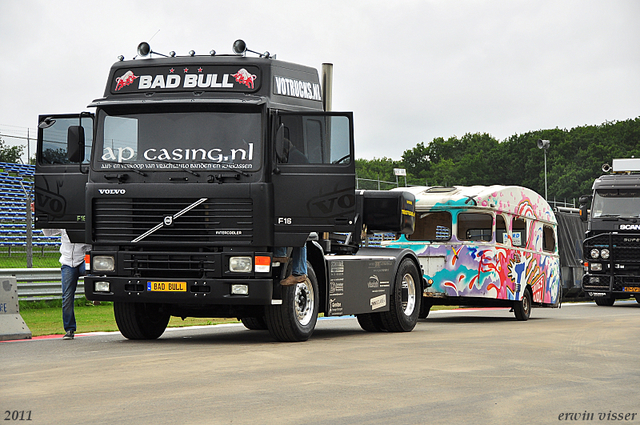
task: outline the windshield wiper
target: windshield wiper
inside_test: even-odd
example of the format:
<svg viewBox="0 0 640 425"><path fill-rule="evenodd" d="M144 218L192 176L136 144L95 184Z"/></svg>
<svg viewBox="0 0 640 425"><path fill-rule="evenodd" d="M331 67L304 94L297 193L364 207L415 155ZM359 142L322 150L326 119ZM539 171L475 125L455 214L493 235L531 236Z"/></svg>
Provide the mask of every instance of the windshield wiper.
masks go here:
<svg viewBox="0 0 640 425"><path fill-rule="evenodd" d="M163 160L148 160L146 161L157 163L166 163L178 166L174 169L184 171L198 177L200 176L200 174L194 171L189 168L184 168L180 166L184 163L181 163Z"/></svg>

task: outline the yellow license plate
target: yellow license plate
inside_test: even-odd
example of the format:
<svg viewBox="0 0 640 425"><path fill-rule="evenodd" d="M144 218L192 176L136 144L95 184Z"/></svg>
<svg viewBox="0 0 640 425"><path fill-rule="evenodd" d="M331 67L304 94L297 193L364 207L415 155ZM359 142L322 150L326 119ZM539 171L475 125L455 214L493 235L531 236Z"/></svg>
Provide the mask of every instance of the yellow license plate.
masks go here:
<svg viewBox="0 0 640 425"><path fill-rule="evenodd" d="M624 287L623 290L625 292L640 292L640 287Z"/></svg>
<svg viewBox="0 0 640 425"><path fill-rule="evenodd" d="M147 281L147 291L162 292L186 292L187 288L187 282L177 282L155 281Z"/></svg>

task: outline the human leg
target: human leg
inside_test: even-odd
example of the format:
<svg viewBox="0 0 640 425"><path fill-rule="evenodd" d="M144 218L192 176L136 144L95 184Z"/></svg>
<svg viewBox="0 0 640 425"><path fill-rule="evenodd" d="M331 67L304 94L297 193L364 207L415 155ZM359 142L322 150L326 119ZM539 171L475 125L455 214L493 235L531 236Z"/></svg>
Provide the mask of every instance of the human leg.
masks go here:
<svg viewBox="0 0 640 425"><path fill-rule="evenodd" d="M76 332L76 324L74 310L74 300L78 277L80 273L79 267L72 267L64 265L61 268L62 296L62 305L63 323L65 331L70 332L68 331Z"/></svg>
<svg viewBox="0 0 640 425"><path fill-rule="evenodd" d="M301 247L294 247L292 255L292 274L298 276L307 276L307 249L305 244Z"/></svg>
<svg viewBox="0 0 640 425"><path fill-rule="evenodd" d="M275 262L286 263L288 260L287 251L287 247L276 247L274 248L273 257L273 261Z"/></svg>
<svg viewBox="0 0 640 425"><path fill-rule="evenodd" d="M292 274L285 279L281 281L281 285L286 286L293 285L304 282L306 280L307 270L307 253L306 246L301 247L294 247L292 254Z"/></svg>

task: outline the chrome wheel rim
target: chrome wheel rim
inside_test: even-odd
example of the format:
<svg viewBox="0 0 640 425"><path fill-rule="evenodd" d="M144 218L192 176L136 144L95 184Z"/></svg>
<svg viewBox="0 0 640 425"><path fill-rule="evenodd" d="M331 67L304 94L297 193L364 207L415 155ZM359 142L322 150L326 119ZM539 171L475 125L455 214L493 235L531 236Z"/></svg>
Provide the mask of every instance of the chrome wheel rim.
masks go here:
<svg viewBox="0 0 640 425"><path fill-rule="evenodd" d="M308 279L304 282L296 285L295 289L294 300L295 317L302 326L305 326L312 322L315 302L315 296L312 286Z"/></svg>
<svg viewBox="0 0 640 425"><path fill-rule="evenodd" d="M411 274L408 273L403 276L402 283L402 307L403 311L406 316L410 316L413 314L416 304L416 284L414 279Z"/></svg>

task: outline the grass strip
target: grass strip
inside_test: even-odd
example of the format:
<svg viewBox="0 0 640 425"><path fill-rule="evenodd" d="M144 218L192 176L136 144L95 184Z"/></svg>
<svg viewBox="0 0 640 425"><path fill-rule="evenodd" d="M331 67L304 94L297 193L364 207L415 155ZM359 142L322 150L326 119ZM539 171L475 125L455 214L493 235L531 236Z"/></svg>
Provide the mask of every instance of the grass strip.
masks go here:
<svg viewBox="0 0 640 425"><path fill-rule="evenodd" d="M64 334L62 319L61 301L53 302L41 302L37 303L21 302L20 314L32 333L33 337L51 335L60 335ZM114 316L112 303L102 303L96 306L84 299L76 300L75 311L77 327L76 333L101 332L118 331ZM237 323L237 319L215 318L187 318L183 320L177 317L171 317L168 327L178 327L212 325L224 323Z"/></svg>

